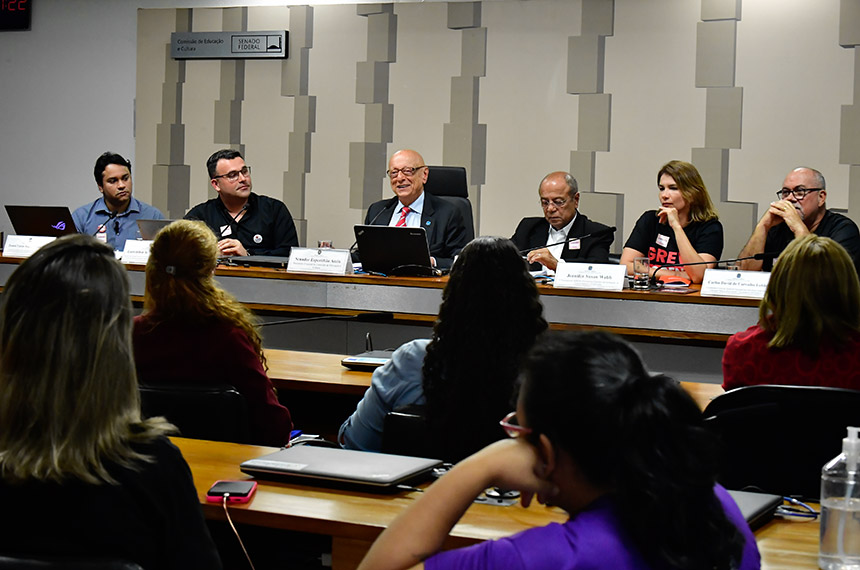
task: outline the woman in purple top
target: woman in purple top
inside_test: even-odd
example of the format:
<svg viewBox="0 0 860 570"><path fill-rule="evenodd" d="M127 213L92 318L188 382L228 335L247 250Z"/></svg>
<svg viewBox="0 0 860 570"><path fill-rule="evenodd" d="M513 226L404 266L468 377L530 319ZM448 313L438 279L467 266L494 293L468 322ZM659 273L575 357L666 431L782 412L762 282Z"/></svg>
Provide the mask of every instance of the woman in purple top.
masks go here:
<svg viewBox="0 0 860 570"><path fill-rule="evenodd" d="M699 407L676 382L664 376L650 376L637 352L625 342L607 333L548 333L537 341L526 362L517 408L501 422L512 439L497 442L457 464L382 533L359 568L399 569L548 568L555 570L594 568L633 569L751 569L761 567L755 539L739 510L723 488L715 483L712 435L703 428ZM464 549L439 552L448 533L482 490L493 485L521 490L524 506L534 497L562 508L572 517L565 523L535 528L504 539L484 542Z"/></svg>

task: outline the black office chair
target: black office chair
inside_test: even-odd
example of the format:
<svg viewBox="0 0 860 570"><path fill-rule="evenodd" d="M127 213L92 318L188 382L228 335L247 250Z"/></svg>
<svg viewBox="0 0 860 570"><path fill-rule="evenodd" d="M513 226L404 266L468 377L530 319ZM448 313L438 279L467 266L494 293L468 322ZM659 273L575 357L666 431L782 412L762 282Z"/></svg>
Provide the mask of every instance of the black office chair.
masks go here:
<svg viewBox="0 0 860 570"><path fill-rule="evenodd" d="M79 558L45 557L32 558L14 555L2 554L0 558L0 569L33 570L144 570L141 566L132 562L117 560L111 560L102 558L86 560Z"/></svg>
<svg viewBox="0 0 860 570"><path fill-rule="evenodd" d="M426 191L451 203L460 211L466 226L467 240L471 241L475 236L472 206L468 198L468 189L466 168L457 166L428 166L430 173L424 187Z"/></svg>
<svg viewBox="0 0 860 570"><path fill-rule="evenodd" d="M141 406L144 417L163 416L179 428L181 437L241 443L250 443L249 417L245 399L233 386L225 384L216 384L204 385L194 384L182 385L173 384L169 385L140 385Z"/></svg>
<svg viewBox="0 0 860 570"><path fill-rule="evenodd" d="M430 449L425 413L425 407L421 405L410 405L387 413L384 419L382 439L382 453L422 457L432 457Z"/></svg>
<svg viewBox="0 0 860 570"><path fill-rule="evenodd" d="M847 426L860 426L860 391L825 387L761 385L737 388L715 398L704 410L705 425L722 440L720 482L727 488L741 490L747 487L756 487L766 492L784 495L798 495L816 500L820 495L821 466L841 452L841 441L847 435Z"/></svg>

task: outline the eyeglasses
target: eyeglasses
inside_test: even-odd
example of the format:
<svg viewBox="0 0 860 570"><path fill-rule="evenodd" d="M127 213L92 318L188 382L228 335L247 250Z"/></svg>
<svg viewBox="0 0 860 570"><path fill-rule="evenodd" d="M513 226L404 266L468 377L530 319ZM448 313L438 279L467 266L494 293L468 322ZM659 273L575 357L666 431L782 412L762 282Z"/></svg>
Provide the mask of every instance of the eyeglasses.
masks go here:
<svg viewBox="0 0 860 570"><path fill-rule="evenodd" d="M421 166L413 167L397 168L386 171L386 173L389 177L393 179L397 177L401 172L405 177L410 177L413 175L419 170L426 167L426 164Z"/></svg>
<svg viewBox="0 0 860 570"><path fill-rule="evenodd" d="M250 166L245 165L241 170L237 170L231 171L225 174L213 176L213 179L224 178L231 182L234 182L238 180L240 175L244 176L246 178L250 176Z"/></svg>
<svg viewBox="0 0 860 570"><path fill-rule="evenodd" d="M568 199L557 198L552 200L544 199L540 200L541 207L545 210L552 205L559 209L563 208L569 201Z"/></svg>
<svg viewBox="0 0 860 570"><path fill-rule="evenodd" d="M775 193L779 198L784 200L793 195L797 201L802 200L806 197L805 196L812 192L818 192L824 189L822 188L809 188L797 187L793 189L783 188Z"/></svg>
<svg viewBox="0 0 860 570"><path fill-rule="evenodd" d="M499 423L509 437L513 438L517 438L531 434L533 430L530 428L519 425L516 418L516 410L506 415Z"/></svg>

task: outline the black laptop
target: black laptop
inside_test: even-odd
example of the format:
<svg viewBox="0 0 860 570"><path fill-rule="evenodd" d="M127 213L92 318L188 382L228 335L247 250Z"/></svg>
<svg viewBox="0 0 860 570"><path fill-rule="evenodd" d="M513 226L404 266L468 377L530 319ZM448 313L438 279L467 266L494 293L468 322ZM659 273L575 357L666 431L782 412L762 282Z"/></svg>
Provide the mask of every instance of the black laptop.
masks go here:
<svg viewBox="0 0 860 570"><path fill-rule="evenodd" d="M363 271L387 275L416 276L435 276L439 274L432 266L424 228L368 225L355 225L354 230Z"/></svg>
<svg viewBox="0 0 860 570"><path fill-rule="evenodd" d="M68 206L33 206L5 205L6 210L16 234L21 235L44 236L58 237L69 234L73 234L77 232Z"/></svg>

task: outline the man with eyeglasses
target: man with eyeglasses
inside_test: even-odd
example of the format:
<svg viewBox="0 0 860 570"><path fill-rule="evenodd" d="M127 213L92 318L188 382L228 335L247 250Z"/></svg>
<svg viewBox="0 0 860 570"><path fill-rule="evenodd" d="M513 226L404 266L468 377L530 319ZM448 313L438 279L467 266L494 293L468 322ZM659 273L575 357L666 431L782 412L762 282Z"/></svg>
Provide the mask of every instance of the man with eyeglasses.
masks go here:
<svg viewBox="0 0 860 570"><path fill-rule="evenodd" d="M104 152L96 161L93 172L95 180L102 196L92 203L81 206L73 212L72 217L78 232L94 236L100 241L109 245L118 251L124 251L126 240L135 240L141 237L137 223L137 219L163 219L162 213L155 207L140 201L132 196L131 163L121 155L111 152Z"/></svg>
<svg viewBox="0 0 860 570"><path fill-rule="evenodd" d="M568 172L554 172L545 176L539 186L540 203L543 210L544 217L529 217L522 219L511 239L519 249L524 250L546 245L546 247L528 252L527 259L531 270L537 271L543 266L549 270L555 271L559 260L589 263L608 263L609 249L614 239L614 232L606 231L595 237L583 237L609 228L603 224L589 220L586 216L578 211L578 207L580 195L576 179Z"/></svg>
<svg viewBox="0 0 860 570"><path fill-rule="evenodd" d="M468 242L465 225L461 215L455 206L438 197L424 192L424 184L431 174L421 155L413 150L401 150L394 153L390 159L387 172L394 197L376 202L369 206L364 225L382 225L416 227L423 227L425 230L432 262L438 269L447 269L452 265L453 259Z"/></svg>
<svg viewBox="0 0 860 570"><path fill-rule="evenodd" d="M293 219L287 207L282 201L266 196L259 195L252 192L251 171L240 152L232 149L222 149L212 154L206 162L211 184L219 196L193 207L184 218L206 222L219 239L218 245L221 257L257 255L289 256L291 248L298 245L297 233Z"/></svg>
<svg viewBox="0 0 860 570"><path fill-rule="evenodd" d="M806 167L797 167L787 175L780 190L776 192L778 200L771 203L767 211L759 221L747 244L740 253L738 257L747 257L764 252L778 254L782 252L793 239L812 233L833 239L842 245L849 252L857 268L860 259L860 236L857 225L850 219L826 208L826 186L824 177L819 171ZM774 261L771 257L764 260L748 260L740 263L743 270L760 270L771 271Z"/></svg>

